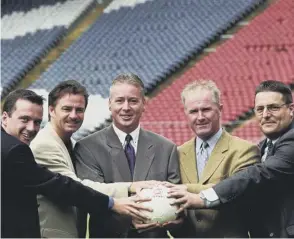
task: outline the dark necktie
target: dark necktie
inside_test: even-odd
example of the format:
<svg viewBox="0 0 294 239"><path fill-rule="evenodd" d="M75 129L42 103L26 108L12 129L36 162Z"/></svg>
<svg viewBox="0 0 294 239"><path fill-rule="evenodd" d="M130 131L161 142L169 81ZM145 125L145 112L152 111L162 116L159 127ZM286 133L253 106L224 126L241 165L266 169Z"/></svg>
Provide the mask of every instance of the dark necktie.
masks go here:
<svg viewBox="0 0 294 239"><path fill-rule="evenodd" d="M126 143L124 151L125 151L126 156L128 160L129 167L131 172L132 177L133 176L135 164L135 152L134 148L131 144L132 136L128 134L127 134L125 139Z"/></svg>
<svg viewBox="0 0 294 239"><path fill-rule="evenodd" d="M268 140L267 145L268 151L267 149L267 154L265 160L267 160L269 156L272 156L273 154L273 144L271 140Z"/></svg>

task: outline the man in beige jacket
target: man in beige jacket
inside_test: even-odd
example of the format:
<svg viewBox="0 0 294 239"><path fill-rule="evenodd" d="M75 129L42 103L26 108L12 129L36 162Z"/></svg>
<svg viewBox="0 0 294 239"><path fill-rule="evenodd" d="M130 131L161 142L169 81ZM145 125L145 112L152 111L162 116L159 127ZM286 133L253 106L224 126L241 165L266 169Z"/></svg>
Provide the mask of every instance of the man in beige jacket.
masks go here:
<svg viewBox="0 0 294 239"><path fill-rule="evenodd" d="M73 151L74 141L70 136L80 128L83 122L85 109L86 109L88 100L88 94L86 90L82 85L75 81L69 80L59 84L49 93L49 121L45 127L37 134L36 138L32 141L30 146L37 162L52 171L72 178L95 190L116 198L127 197L131 192L135 192L137 188L147 187L155 183L155 181L130 183L120 183L106 184L92 181L86 179L82 180L77 177L75 173ZM64 205L59 205L40 195L38 196L39 210L39 214L42 237L69 237L74 238L78 237L76 208Z"/></svg>
<svg viewBox="0 0 294 239"><path fill-rule="evenodd" d="M195 81L185 87L182 93L182 101L184 105L184 110L191 128L196 136L179 147L181 178L183 185L174 185L167 183L174 190L186 191L192 193L198 193L203 189L208 188L244 168L260 161L259 150L257 146L239 138L231 135L221 128L221 114L223 106L221 102L219 90L213 81ZM234 205L217 209L210 209L206 210L200 209L193 210L188 210L188 220L186 223L187 228L185 237L244 237L248 237L248 227Z"/></svg>

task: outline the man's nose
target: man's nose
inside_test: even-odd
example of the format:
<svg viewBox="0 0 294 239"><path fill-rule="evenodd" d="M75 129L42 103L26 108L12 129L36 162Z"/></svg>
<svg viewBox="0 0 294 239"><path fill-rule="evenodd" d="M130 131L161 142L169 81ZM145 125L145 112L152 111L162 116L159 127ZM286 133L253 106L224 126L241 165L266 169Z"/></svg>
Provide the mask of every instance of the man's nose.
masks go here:
<svg viewBox="0 0 294 239"><path fill-rule="evenodd" d="M268 107L264 107L262 114L262 117L265 118L269 117L270 115L270 111L266 108Z"/></svg>
<svg viewBox="0 0 294 239"><path fill-rule="evenodd" d="M26 129L29 131L35 131L35 125L34 121L29 121L27 124Z"/></svg>
<svg viewBox="0 0 294 239"><path fill-rule="evenodd" d="M123 109L126 110L130 109L129 104L128 100L127 102L126 100L123 105Z"/></svg>
<svg viewBox="0 0 294 239"><path fill-rule="evenodd" d="M73 109L70 113L69 117L72 118L77 118L77 115L76 110Z"/></svg>
<svg viewBox="0 0 294 239"><path fill-rule="evenodd" d="M198 115L197 116L198 120L203 120L205 118L202 111L198 111Z"/></svg>

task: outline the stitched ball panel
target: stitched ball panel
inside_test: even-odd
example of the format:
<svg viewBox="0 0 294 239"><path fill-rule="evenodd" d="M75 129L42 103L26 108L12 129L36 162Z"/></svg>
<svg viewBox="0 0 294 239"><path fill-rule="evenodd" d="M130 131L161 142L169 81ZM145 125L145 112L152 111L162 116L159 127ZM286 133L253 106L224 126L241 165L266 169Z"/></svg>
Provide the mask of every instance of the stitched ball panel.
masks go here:
<svg viewBox="0 0 294 239"><path fill-rule="evenodd" d="M145 222L146 223L157 222L161 224L162 224L169 221L175 220L177 216L176 213L178 206L171 206L170 203L174 200L170 198L167 198L168 192L168 188L167 188L163 186L157 186L151 189L143 189L140 193L141 196L145 197L149 197L153 200L146 202L142 202L142 204L153 209L153 212L148 212L144 211L144 213L148 215L151 219Z"/></svg>

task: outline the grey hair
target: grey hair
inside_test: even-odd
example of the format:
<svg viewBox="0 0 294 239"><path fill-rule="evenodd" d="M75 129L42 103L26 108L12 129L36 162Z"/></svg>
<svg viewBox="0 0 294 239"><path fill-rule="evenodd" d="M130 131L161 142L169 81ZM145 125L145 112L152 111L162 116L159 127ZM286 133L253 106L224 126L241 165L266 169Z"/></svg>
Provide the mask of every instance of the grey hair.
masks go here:
<svg viewBox="0 0 294 239"><path fill-rule="evenodd" d="M205 80L201 79L188 84L185 86L181 94L181 99L183 104L185 105L185 100L188 94L195 91L199 89L204 89L209 91L212 92L213 96L213 99L214 103L219 104L220 104L220 101L221 93L214 81L210 80Z"/></svg>

